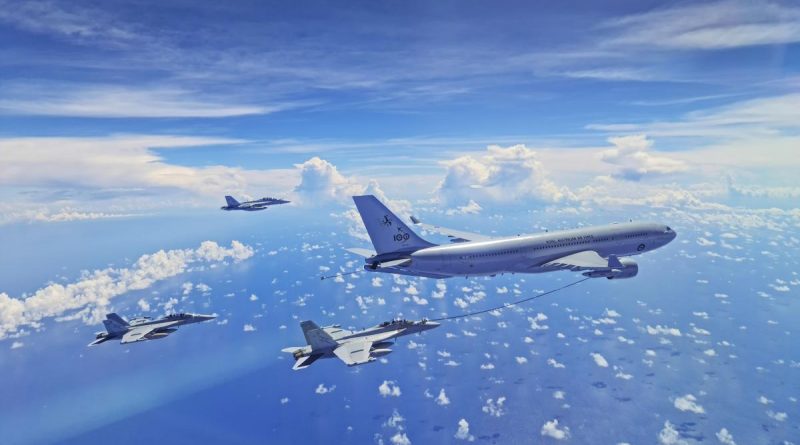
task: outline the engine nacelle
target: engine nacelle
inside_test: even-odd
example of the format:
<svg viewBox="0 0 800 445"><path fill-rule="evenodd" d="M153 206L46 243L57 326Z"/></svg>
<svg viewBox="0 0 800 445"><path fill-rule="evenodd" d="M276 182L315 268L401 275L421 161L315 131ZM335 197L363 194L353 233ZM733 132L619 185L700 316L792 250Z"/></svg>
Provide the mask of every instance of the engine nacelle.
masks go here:
<svg viewBox="0 0 800 445"><path fill-rule="evenodd" d="M390 349L373 349L370 351L370 355L375 358L384 356L389 354L393 351Z"/></svg>
<svg viewBox="0 0 800 445"><path fill-rule="evenodd" d="M381 341L383 342L378 342L373 344L372 346L372 350L379 349L387 349L395 344L393 342L385 341Z"/></svg>
<svg viewBox="0 0 800 445"><path fill-rule="evenodd" d="M619 260L623 268L613 268L609 270L600 270L584 272L583 275L592 278L623 279L635 277L638 273L638 264L633 260L626 258L624 258Z"/></svg>

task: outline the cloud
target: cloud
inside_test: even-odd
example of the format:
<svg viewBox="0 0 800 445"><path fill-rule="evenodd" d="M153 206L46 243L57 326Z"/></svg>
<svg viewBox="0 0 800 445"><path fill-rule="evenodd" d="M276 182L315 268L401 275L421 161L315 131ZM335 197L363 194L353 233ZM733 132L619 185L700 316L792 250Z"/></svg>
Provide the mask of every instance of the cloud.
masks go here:
<svg viewBox="0 0 800 445"><path fill-rule="evenodd" d="M243 327L243 331L246 332L252 332L256 331L256 328L251 324L245 324Z"/></svg>
<svg viewBox="0 0 800 445"><path fill-rule="evenodd" d="M408 437L405 432L401 432L399 431L391 437L390 440L393 445L410 445L411 443L410 439Z"/></svg>
<svg viewBox="0 0 800 445"><path fill-rule="evenodd" d="M39 207L39 208L20 209L4 212L0 219L0 224L18 221L54 223L63 222L129 218L145 216L145 214L139 213L115 213L83 211L71 208L51 209Z"/></svg>
<svg viewBox="0 0 800 445"><path fill-rule="evenodd" d="M596 365L600 367L607 368L609 365L605 358L600 354L598 353L590 353Z"/></svg>
<svg viewBox="0 0 800 445"><path fill-rule="evenodd" d="M390 381L384 380L382 384L378 388L380 395L384 397L398 397L401 395L401 391L399 385L396 385L394 381Z"/></svg>
<svg viewBox="0 0 800 445"><path fill-rule="evenodd" d="M271 113L282 109L282 106L267 107L252 105L229 104L224 101L210 99L202 100L202 93L176 88L136 88L107 85L82 86L66 84L62 85L33 84L21 86L12 86L4 98L0 100L0 114L109 118L213 118Z"/></svg>
<svg viewBox="0 0 800 445"><path fill-rule="evenodd" d="M651 335L667 335L679 337L682 336L681 331L676 328L670 328L665 326L657 325L654 327L647 325L646 328L647 333Z"/></svg>
<svg viewBox="0 0 800 445"><path fill-rule="evenodd" d="M332 201L344 201L349 200L351 196L360 194L364 191L364 187L358 184L352 179L346 177L339 172L336 166L327 161L315 156L301 164L295 164L300 176L300 182L293 190L306 202L315 200Z"/></svg>
<svg viewBox="0 0 800 445"><path fill-rule="evenodd" d="M337 385L333 385L329 387L325 387L324 384L321 383L316 387L315 392L316 394L320 394L321 395L330 393L334 391Z"/></svg>
<svg viewBox="0 0 800 445"><path fill-rule="evenodd" d="M767 415L774 420L782 422L786 420L788 418L788 414L784 412L775 412L771 410L769 410L768 412L767 410Z"/></svg>
<svg viewBox="0 0 800 445"><path fill-rule="evenodd" d="M500 417L506 413L506 412L503 406L506 400L507 399L503 396L497 398L496 402L492 399L487 399L485 404L482 408L482 411L494 417Z"/></svg>
<svg viewBox="0 0 800 445"><path fill-rule="evenodd" d="M155 283L188 271L194 266L200 266L210 263L222 263L227 261L240 262L253 256L254 252L252 248L237 241L233 241L228 249L212 241L203 241L197 249L178 249L166 251L162 250L141 256L131 267L118 269L110 268L84 273L80 280L66 285L58 284L51 284L36 291L32 295L21 298L14 298L4 293L0 293L0 340L21 331L26 327L39 328L43 319L60 316L72 311L79 311L72 316L79 315L88 324L98 323L107 311L112 299L130 291L146 289Z"/></svg>
<svg viewBox="0 0 800 445"><path fill-rule="evenodd" d="M720 431L715 434L720 443L727 445L736 445L732 435L726 428L722 428Z"/></svg>
<svg viewBox="0 0 800 445"><path fill-rule="evenodd" d="M615 174L624 179L637 181L645 177L655 176L683 172L689 169L684 162L663 156L655 156L649 151L653 145L653 141L642 134L634 135L611 137L607 140L615 147L601 152L600 157L602 161L619 167Z"/></svg>
<svg viewBox="0 0 800 445"><path fill-rule="evenodd" d="M449 405L450 401L446 394L444 389L442 388L439 393L437 397L435 399L436 403L441 406Z"/></svg>
<svg viewBox="0 0 800 445"><path fill-rule="evenodd" d="M755 3L737 0L703 4L690 3L628 16L606 22L603 26L617 30L619 34L604 44L612 46L625 47L633 46L646 47L656 46L672 50L715 50L764 45L788 44L800 41L800 8L785 6L772 2Z"/></svg>
<svg viewBox="0 0 800 445"><path fill-rule="evenodd" d="M457 207L454 209L448 209L446 212L447 215L454 215L477 214L481 212L482 208L478 203L471 199L466 205Z"/></svg>
<svg viewBox="0 0 800 445"><path fill-rule="evenodd" d="M505 148L491 144L484 155L479 157L468 155L444 162L446 169L445 177L440 182L436 190L439 200L446 205L469 207L470 203L501 203L508 204L532 200L545 203L553 203L575 198L568 189L558 186L550 180L535 151L523 145L516 145Z"/></svg>
<svg viewBox="0 0 800 445"><path fill-rule="evenodd" d="M687 441L680 438L679 432L675 429L673 424L667 420L664 424L664 428L660 431L658 436L659 444L664 445L688 445Z"/></svg>
<svg viewBox="0 0 800 445"><path fill-rule="evenodd" d="M701 414L705 413L704 408L696 402L697 399L692 394L688 394L674 399L674 404L675 408L681 411L688 411L692 412L696 414Z"/></svg>
<svg viewBox="0 0 800 445"><path fill-rule="evenodd" d="M556 419L547 422L541 427L540 434L543 436L551 437L557 440L564 440L569 438L570 436L569 428L565 426L559 429L559 421Z"/></svg>
<svg viewBox="0 0 800 445"><path fill-rule="evenodd" d="M104 137L52 137L0 138L0 184L19 188L26 187L42 188L62 192L66 190L89 191L101 195L106 190L111 198L123 194L133 195L134 200L154 199L146 195L158 191L159 199L153 201L170 203L165 197L165 190L177 190L194 195L219 197L224 194L241 194L250 186L282 189L296 182L296 172L289 170L267 170L257 171L219 165L192 167L170 164L155 152L156 148L173 150L191 147L240 144L242 140L223 138L153 135L117 135ZM73 218L84 216L79 213L63 216ZM120 206L116 199L113 205Z"/></svg>
<svg viewBox="0 0 800 445"><path fill-rule="evenodd" d="M470 441L470 442L475 440L474 436L470 434L469 423L463 418L458 421L458 427L457 431L454 436L457 439Z"/></svg>

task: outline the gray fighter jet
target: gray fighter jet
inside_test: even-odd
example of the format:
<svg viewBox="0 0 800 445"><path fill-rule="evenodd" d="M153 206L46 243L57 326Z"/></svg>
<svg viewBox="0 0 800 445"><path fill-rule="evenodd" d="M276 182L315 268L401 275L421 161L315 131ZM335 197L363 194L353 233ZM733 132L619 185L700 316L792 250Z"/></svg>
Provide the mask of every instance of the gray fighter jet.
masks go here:
<svg viewBox="0 0 800 445"><path fill-rule="evenodd" d="M115 313L109 313L103 322L108 332L100 332L96 334L96 339L87 346L94 346L112 339L120 339L121 344L150 340L161 339L176 331L179 326L211 320L217 316L183 313L171 314L159 319L154 320L149 317L141 317L133 319L129 322Z"/></svg>
<svg viewBox="0 0 800 445"><path fill-rule="evenodd" d="M395 319L361 331L351 331L343 329L338 325L319 328L313 321L304 321L300 323L309 346L284 348L283 352L291 353L295 359L294 370L306 368L319 359L337 357L349 366L359 365L373 361L392 352L388 347L394 344L388 340L401 336L422 332L439 326L441 324L423 319L419 321L400 320Z"/></svg>
<svg viewBox="0 0 800 445"><path fill-rule="evenodd" d="M227 204L226 206L222 206L221 209L226 211L235 210L253 211L264 210L270 206L289 203L291 201L274 198L262 198L257 200L241 202L238 201L231 196L225 196Z"/></svg>

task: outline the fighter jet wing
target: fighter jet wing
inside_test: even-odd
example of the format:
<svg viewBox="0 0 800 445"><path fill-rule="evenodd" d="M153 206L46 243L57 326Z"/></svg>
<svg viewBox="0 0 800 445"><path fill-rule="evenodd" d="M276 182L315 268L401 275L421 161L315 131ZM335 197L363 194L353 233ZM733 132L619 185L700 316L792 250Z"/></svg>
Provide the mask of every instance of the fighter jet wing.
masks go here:
<svg viewBox="0 0 800 445"><path fill-rule="evenodd" d="M451 242L455 243L473 241L487 241L494 238L487 236L475 233L446 228L440 226L423 223L417 218L411 215L411 220L415 225L420 227L427 231L436 232L449 237Z"/></svg>
<svg viewBox="0 0 800 445"><path fill-rule="evenodd" d="M612 255L607 259L600 256L597 252L588 250L561 257L543 264L542 267L551 267L555 269L566 269L574 271L592 269L590 270L603 269L607 269L611 267L615 267L613 263L618 262L618 259Z"/></svg>
<svg viewBox="0 0 800 445"><path fill-rule="evenodd" d="M345 343L333 350L334 354L346 364L350 366L366 363L370 361L370 350L373 342L369 341L356 341Z"/></svg>
<svg viewBox="0 0 800 445"><path fill-rule="evenodd" d="M131 343L146 340L148 335L157 330L177 324L179 321L168 321L160 323L152 324L134 327L124 334L121 340L121 344Z"/></svg>

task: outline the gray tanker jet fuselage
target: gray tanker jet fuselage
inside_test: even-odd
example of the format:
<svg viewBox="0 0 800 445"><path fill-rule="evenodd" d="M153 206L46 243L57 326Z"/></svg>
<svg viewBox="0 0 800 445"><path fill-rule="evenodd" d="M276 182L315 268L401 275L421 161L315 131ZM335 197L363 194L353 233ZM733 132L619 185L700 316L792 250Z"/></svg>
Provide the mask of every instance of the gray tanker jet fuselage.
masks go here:
<svg viewBox="0 0 800 445"><path fill-rule="evenodd" d="M112 339L119 339L121 344L150 340L161 339L176 331L179 326L211 320L217 316L183 313L171 314L155 320L148 317L137 318L127 321L115 313L109 313L103 321L107 331L96 333L96 339L88 346L94 346Z"/></svg>
<svg viewBox="0 0 800 445"><path fill-rule="evenodd" d="M373 361L392 352L388 347L394 344L388 340L403 336L421 332L438 327L440 323L432 322L424 319L420 321L393 320L359 331L352 331L343 329L338 325L329 326L320 328L312 321L303 321L300 325L309 346L283 348L283 352L291 353L296 360L293 369L298 370L307 367L320 358L330 358L337 357L349 366L359 365Z"/></svg>
<svg viewBox="0 0 800 445"><path fill-rule="evenodd" d="M424 224L412 216L412 222L427 231L440 232L450 237L451 244L437 245L422 239L372 195L352 197L376 251L357 248L347 250L365 258L365 270L370 271L436 278L464 277L510 273L539 273L560 270L582 271L586 277L616 279L635 277L638 272L638 264L633 260L625 257L641 254L661 247L671 242L676 236L676 232L664 224L632 222L501 238L496 238Z"/></svg>
<svg viewBox="0 0 800 445"><path fill-rule="evenodd" d="M273 205L277 205L289 203L291 201L274 198L263 198L256 200L241 202L238 201L231 196L225 196L227 205L220 208L227 211L234 210L253 211L264 210Z"/></svg>

